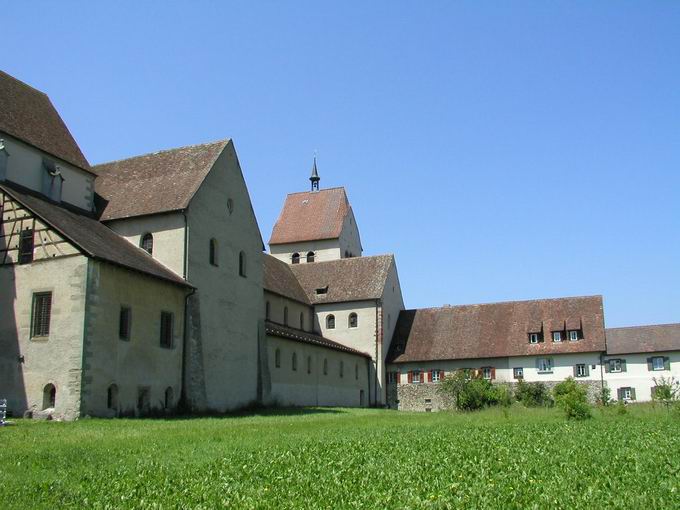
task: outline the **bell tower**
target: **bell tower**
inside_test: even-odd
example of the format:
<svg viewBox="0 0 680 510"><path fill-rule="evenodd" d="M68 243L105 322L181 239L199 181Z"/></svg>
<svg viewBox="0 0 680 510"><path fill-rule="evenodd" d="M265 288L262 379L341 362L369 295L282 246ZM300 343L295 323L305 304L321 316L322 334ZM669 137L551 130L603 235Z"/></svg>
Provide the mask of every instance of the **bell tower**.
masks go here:
<svg viewBox="0 0 680 510"><path fill-rule="evenodd" d="M311 190L312 192L317 191L318 193L319 189L319 185L320 177L319 177L317 169L316 156L314 156L313 166L312 171L312 173L309 179L310 179L311 183Z"/></svg>

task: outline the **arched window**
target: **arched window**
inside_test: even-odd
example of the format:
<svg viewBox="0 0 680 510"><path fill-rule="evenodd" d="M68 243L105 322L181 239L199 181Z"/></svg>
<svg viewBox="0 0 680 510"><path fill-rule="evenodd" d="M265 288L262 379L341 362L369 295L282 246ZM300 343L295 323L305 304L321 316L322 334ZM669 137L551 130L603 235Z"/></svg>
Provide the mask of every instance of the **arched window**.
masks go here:
<svg viewBox="0 0 680 510"><path fill-rule="evenodd" d="M326 328L329 329L335 329L335 319L334 315L331 314L326 317Z"/></svg>
<svg viewBox="0 0 680 510"><path fill-rule="evenodd" d="M300 329L303 330L304 330L304 312L301 312L299 318L300 316Z"/></svg>
<svg viewBox="0 0 680 510"><path fill-rule="evenodd" d="M324 375L327 375L328 373L328 362L327 358L325 358L323 364L323 371Z"/></svg>
<svg viewBox="0 0 680 510"><path fill-rule="evenodd" d="M312 366L312 360L311 356L308 356L307 359L307 373L310 374L311 374Z"/></svg>
<svg viewBox="0 0 680 510"><path fill-rule="evenodd" d="M296 252L292 254L292 264L299 264L300 260L300 254Z"/></svg>
<svg viewBox="0 0 680 510"><path fill-rule="evenodd" d="M56 389L54 385L50 383L45 386L43 392L43 409L54 408L56 403Z"/></svg>
<svg viewBox="0 0 680 510"><path fill-rule="evenodd" d="M210 264L214 266L218 266L218 244L216 239L212 238L209 244L209 260Z"/></svg>
<svg viewBox="0 0 680 510"><path fill-rule="evenodd" d="M349 251L347 250L345 250L344 255L345 258L349 258Z"/></svg>
<svg viewBox="0 0 680 510"><path fill-rule="evenodd" d="M355 365L355 380L358 380L359 376L359 366L357 362Z"/></svg>
<svg viewBox="0 0 680 510"><path fill-rule="evenodd" d="M357 314L353 312L354 313L350 313L348 320L348 324L349 328L357 328L358 326L358 319Z"/></svg>
<svg viewBox="0 0 680 510"><path fill-rule="evenodd" d="M170 409L173 407L174 403L174 392L172 388L173 387L168 387L165 391L165 399L164 406L166 410Z"/></svg>
<svg viewBox="0 0 680 510"><path fill-rule="evenodd" d="M266 301L265 314L265 316L266 320L270 320L271 312L271 306L269 301Z"/></svg>
<svg viewBox="0 0 680 510"><path fill-rule="evenodd" d="M339 371L339 375L341 378L344 377L344 362L342 361L340 361Z"/></svg>
<svg viewBox="0 0 680 510"><path fill-rule="evenodd" d="M292 355L292 369L293 371L297 371L297 356L295 352Z"/></svg>
<svg viewBox="0 0 680 510"><path fill-rule="evenodd" d="M286 326L288 326L288 306L284 307L284 315L283 319L285 327Z"/></svg>
<svg viewBox="0 0 680 510"><path fill-rule="evenodd" d="M306 259L307 259L307 263L313 263L315 259L315 254L313 251L309 251L307 254Z"/></svg>
<svg viewBox="0 0 680 510"><path fill-rule="evenodd" d="M140 247L144 250L151 255L153 254L153 237L151 233L146 233L142 238L140 243Z"/></svg>
<svg viewBox="0 0 680 510"><path fill-rule="evenodd" d="M111 384L107 391L107 408L110 409L117 410L118 406L118 388L116 384Z"/></svg>
<svg viewBox="0 0 680 510"><path fill-rule="evenodd" d="M239 254L239 275L243 277L246 277L246 257L245 252L241 251Z"/></svg>
<svg viewBox="0 0 680 510"><path fill-rule="evenodd" d="M277 348L275 352L275 366L276 368L280 368L281 364L281 354L280 349Z"/></svg>

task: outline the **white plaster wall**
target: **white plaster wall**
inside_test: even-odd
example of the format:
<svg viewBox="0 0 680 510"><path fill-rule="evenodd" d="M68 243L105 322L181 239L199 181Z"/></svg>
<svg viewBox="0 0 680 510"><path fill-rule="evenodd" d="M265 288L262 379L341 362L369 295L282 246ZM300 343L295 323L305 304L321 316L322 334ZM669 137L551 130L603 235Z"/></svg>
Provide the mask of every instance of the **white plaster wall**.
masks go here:
<svg viewBox="0 0 680 510"><path fill-rule="evenodd" d="M359 407L361 403L361 391L364 395L364 406L368 406L368 359L360 356L272 336L267 336L268 363L271 376L271 398L276 404L284 406L328 406ZM275 353L278 348L281 354L281 366L276 368ZM297 370L293 370L292 365L293 352L297 354ZM322 373L324 360L328 362L328 374ZM307 357L311 357L311 374L307 369ZM343 377L340 376L340 361L343 361Z"/></svg>
<svg viewBox="0 0 680 510"><path fill-rule="evenodd" d="M277 245L270 245L270 254L280 260L289 264L292 264L292 254L296 252L300 254L300 263L306 263L306 256L309 251L315 252L315 262L343 259L340 244L338 239L326 239L328 240L309 241L305 242Z"/></svg>
<svg viewBox="0 0 680 510"><path fill-rule="evenodd" d="M270 317L267 319L273 322L284 325L284 309L288 306L288 325L293 328L300 329L300 314L304 315L304 326L303 330L310 332L314 330L314 313L312 307L270 292L264 291L265 302L264 309L266 312L266 303L269 302L270 308Z"/></svg>
<svg viewBox="0 0 680 510"><path fill-rule="evenodd" d="M114 416L118 411L128 413L136 411L138 387L149 387L151 407L163 409L166 388L172 387L176 403L181 391L181 370L184 322L184 298L188 289L154 278L91 259L86 324L86 339L84 361L83 413L96 416ZM162 311L171 312L174 316L172 348L160 347L160 317ZM131 332L129 340L120 340L119 335L119 316L121 305L131 308ZM107 409L107 390L112 383L118 385L118 410Z"/></svg>
<svg viewBox="0 0 680 510"><path fill-rule="evenodd" d="M352 210L350 208L350 212L345 216L339 240L340 252L340 257L345 258L345 253L348 252L350 257L361 257L363 252L358 227Z"/></svg>
<svg viewBox="0 0 680 510"><path fill-rule="evenodd" d="M660 379L662 377L669 378L673 377L675 381L680 382L680 351L668 352L614 355L604 356L604 364L610 359L626 359L626 372L614 373L610 372L604 374L604 378L607 385L611 390L611 398L617 399L618 389L624 387L630 387L635 388L636 397L636 401L650 401L652 389L656 385L654 378ZM662 356L670 358L671 370L648 370L647 358Z"/></svg>
<svg viewBox="0 0 680 510"><path fill-rule="evenodd" d="M26 409L41 410L43 401L43 388L50 382L56 387L56 404L54 416L58 418L75 419L80 414L82 353L87 272L88 259L83 256L78 255L34 262L30 264L0 267L0 344L0 397L8 399L9 409L15 414L21 415ZM33 293L51 290L52 298L50 333L47 338L30 339ZM19 362L19 355L24 357L23 363Z"/></svg>
<svg viewBox="0 0 680 510"><path fill-rule="evenodd" d="M382 341L379 347L379 357L380 361L378 369L379 371L379 383L381 391L381 402L386 402L386 380L385 359L389 351L389 349L396 325L397 319L400 311L404 309L404 303L397 270L394 258L389 270L382 298L381 315Z"/></svg>
<svg viewBox="0 0 680 510"><path fill-rule="evenodd" d="M108 221L107 226L136 246L140 246L142 236L150 232L153 236L153 257L178 275L184 277L185 218L181 212L168 213Z"/></svg>
<svg viewBox="0 0 680 510"><path fill-rule="evenodd" d="M4 141L9 156L7 160L7 180L21 185L42 194L42 181L44 172L43 163L43 157L53 161L59 166L64 179L62 189L62 201L89 211L93 210L94 184L95 176L18 140L1 131L0 136Z"/></svg>
<svg viewBox="0 0 680 510"><path fill-rule="evenodd" d="M262 277L262 240L233 144L231 142L223 151L188 207L189 268L188 280L198 288L197 294L200 300L201 334L207 406L218 411L232 409L254 402L257 396L258 335L264 316ZM218 240L218 267L209 264L209 244L211 237ZM239 277L239 253L242 249L247 255L247 277ZM235 205L230 215L226 203L230 197Z"/></svg>

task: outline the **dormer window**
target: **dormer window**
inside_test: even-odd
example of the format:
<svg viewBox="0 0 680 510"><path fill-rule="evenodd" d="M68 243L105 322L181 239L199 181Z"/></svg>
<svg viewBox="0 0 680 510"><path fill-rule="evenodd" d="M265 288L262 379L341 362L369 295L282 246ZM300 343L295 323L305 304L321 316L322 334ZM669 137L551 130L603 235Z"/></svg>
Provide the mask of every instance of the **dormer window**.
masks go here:
<svg viewBox="0 0 680 510"><path fill-rule="evenodd" d="M529 333L529 343L532 344L537 344L542 341L542 335L539 333Z"/></svg>
<svg viewBox="0 0 680 510"><path fill-rule="evenodd" d="M146 233L142 238L140 243L140 247L150 255L154 254L153 253L153 237L151 233Z"/></svg>
<svg viewBox="0 0 680 510"><path fill-rule="evenodd" d="M578 341L581 337L579 330L570 330L568 333L569 337L569 341L576 342L574 341Z"/></svg>
<svg viewBox="0 0 680 510"><path fill-rule="evenodd" d="M553 342L557 343L562 342L562 332L560 331L553 331L552 334L552 338Z"/></svg>
<svg viewBox="0 0 680 510"><path fill-rule="evenodd" d="M328 286L324 286L326 287L318 288L315 291L316 295L323 295L327 294L328 290Z"/></svg>
<svg viewBox="0 0 680 510"><path fill-rule="evenodd" d="M300 262L300 254L296 252L297 253L293 253L291 258L292 264L299 264Z"/></svg>
<svg viewBox="0 0 680 510"><path fill-rule="evenodd" d="M315 260L315 254L313 251L309 251L306 256L306 259L307 263L313 263Z"/></svg>
<svg viewBox="0 0 680 510"><path fill-rule="evenodd" d="M56 165L54 161L43 159L43 166L45 173L43 174L42 189L43 194L50 199L57 202L61 201L63 178L60 167Z"/></svg>

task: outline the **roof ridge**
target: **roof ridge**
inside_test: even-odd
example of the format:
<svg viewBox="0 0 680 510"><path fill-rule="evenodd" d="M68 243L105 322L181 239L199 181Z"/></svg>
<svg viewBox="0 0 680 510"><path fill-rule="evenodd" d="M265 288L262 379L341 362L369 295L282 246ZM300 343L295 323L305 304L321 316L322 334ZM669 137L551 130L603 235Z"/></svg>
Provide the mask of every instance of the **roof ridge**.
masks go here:
<svg viewBox="0 0 680 510"><path fill-rule="evenodd" d="M605 331L617 330L628 329L638 329L654 327L680 326L680 323L663 323L661 324L655 324L639 325L629 326L611 327L605 328Z"/></svg>
<svg viewBox="0 0 680 510"><path fill-rule="evenodd" d="M216 145L220 143L229 142L233 139L230 138L226 138L213 141L196 144L192 144L168 149L164 149L150 152L134 156L113 160L108 161L91 166L93 169L97 167L118 163L155 155L178 151L186 149L212 145Z"/></svg>
<svg viewBox="0 0 680 510"><path fill-rule="evenodd" d="M318 191L303 191L288 193L287 196L290 196L300 194L318 194L327 191L337 190L340 189L346 191L344 186L337 186L335 187L327 188L323 188Z"/></svg>
<svg viewBox="0 0 680 510"><path fill-rule="evenodd" d="M565 300L572 299L583 299L602 298L602 295L596 295L568 296L563 297L547 298L502 301L466 304L448 305L417 308L407 309L402 311L436 310L442 310L456 308L468 307L485 306L506 304L540 302Z"/></svg>
<svg viewBox="0 0 680 510"><path fill-rule="evenodd" d="M0 74L1 73L6 76L18 83L33 90L34 91L39 93L49 99L49 97L46 93L27 83L15 77L4 71L0 70Z"/></svg>
<svg viewBox="0 0 680 510"><path fill-rule="evenodd" d="M343 258L331 260L317 261L313 263L305 264L290 264L283 262L292 267L301 267L309 265L319 265L333 263L354 261L364 259L392 258L396 258L393 253L386 253L388 254L383 254L364 256Z"/></svg>

